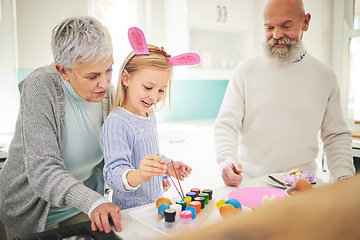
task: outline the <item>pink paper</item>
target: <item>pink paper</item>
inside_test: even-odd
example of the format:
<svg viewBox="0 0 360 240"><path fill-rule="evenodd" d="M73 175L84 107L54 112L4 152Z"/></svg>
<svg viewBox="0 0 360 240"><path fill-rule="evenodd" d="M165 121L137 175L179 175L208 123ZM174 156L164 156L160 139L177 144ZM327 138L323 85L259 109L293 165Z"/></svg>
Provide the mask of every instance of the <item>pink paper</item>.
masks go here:
<svg viewBox="0 0 360 240"><path fill-rule="evenodd" d="M144 34L141 29L140 29L136 27L131 27L133 28L129 28L128 33L128 37L131 45L136 55L140 55L149 54L148 47L145 38Z"/></svg>
<svg viewBox="0 0 360 240"><path fill-rule="evenodd" d="M281 189L274 188L258 187L254 187L250 188L244 188L235 190L229 193L228 196L229 198L233 198L237 200L241 203L241 205L252 208L262 206L262 200L265 195L269 196L270 198L273 194L275 196L277 200L281 200L285 198L285 190Z"/></svg>
<svg viewBox="0 0 360 240"><path fill-rule="evenodd" d="M199 63L200 62L200 58L198 54L194 53L183 53L185 54L181 54L167 59L170 61L170 62L172 66L189 65L194 65Z"/></svg>

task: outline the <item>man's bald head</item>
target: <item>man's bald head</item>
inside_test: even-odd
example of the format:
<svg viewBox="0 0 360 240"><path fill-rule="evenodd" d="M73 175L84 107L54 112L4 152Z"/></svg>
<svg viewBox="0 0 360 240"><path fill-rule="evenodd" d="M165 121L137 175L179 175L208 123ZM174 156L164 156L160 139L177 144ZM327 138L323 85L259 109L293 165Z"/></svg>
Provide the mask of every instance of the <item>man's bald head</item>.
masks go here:
<svg viewBox="0 0 360 240"><path fill-rule="evenodd" d="M304 5L302 0L268 0L266 3L264 10L264 18L265 16L265 15L273 13L274 11L278 11L280 10L283 12L288 12L293 14L301 18L305 18L305 12Z"/></svg>
<svg viewBox="0 0 360 240"><path fill-rule="evenodd" d="M298 57L302 54L302 47L300 43L304 32L307 31L311 17L309 13L305 15L304 5L302 0L268 0L265 6L264 13L264 21L266 44L265 44L267 52L272 56L277 57L285 62Z"/></svg>

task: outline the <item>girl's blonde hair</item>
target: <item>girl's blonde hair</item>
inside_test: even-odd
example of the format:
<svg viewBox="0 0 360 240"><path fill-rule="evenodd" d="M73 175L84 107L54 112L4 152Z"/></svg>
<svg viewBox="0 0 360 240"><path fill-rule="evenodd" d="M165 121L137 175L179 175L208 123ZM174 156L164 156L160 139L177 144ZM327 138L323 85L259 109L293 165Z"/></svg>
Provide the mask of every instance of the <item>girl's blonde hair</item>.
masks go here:
<svg viewBox="0 0 360 240"><path fill-rule="evenodd" d="M119 72L119 76L115 98L111 111L118 107L121 107L124 102L126 94L126 89L122 81L122 75L125 69L130 75L134 71L141 69L148 69L148 68L160 70L173 70L173 67L167 58L162 52L158 51L156 46L148 44L149 54L145 55L135 55L134 51L130 52L130 53L125 60L122 65ZM168 87L165 91L164 98L163 98L161 106L159 110L164 106L167 95L169 100L169 110L170 108L170 92L172 81L171 77L169 81Z"/></svg>

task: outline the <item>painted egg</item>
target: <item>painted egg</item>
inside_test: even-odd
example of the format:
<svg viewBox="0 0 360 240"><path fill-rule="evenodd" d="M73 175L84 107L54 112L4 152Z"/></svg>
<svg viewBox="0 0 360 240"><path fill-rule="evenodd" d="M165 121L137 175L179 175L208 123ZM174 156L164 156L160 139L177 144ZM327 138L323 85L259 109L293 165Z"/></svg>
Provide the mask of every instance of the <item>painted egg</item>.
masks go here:
<svg viewBox="0 0 360 240"><path fill-rule="evenodd" d="M172 203L170 199L162 197L163 198L159 198L156 203L156 207L159 208L159 206L165 203L170 204L168 205L172 205Z"/></svg>
<svg viewBox="0 0 360 240"><path fill-rule="evenodd" d="M296 190L301 192L304 191L311 189L312 189L312 187L309 181L308 181L304 179L299 179L296 183Z"/></svg>
<svg viewBox="0 0 360 240"><path fill-rule="evenodd" d="M158 209L158 214L161 219L164 218L164 213L165 209L169 209L170 208L170 204L165 203L161 205L160 205Z"/></svg>
<svg viewBox="0 0 360 240"><path fill-rule="evenodd" d="M225 204L225 200L221 199L223 200L219 200L216 204L216 205L219 210L221 206Z"/></svg>
<svg viewBox="0 0 360 240"><path fill-rule="evenodd" d="M233 205L236 209L241 209L241 205L239 201L235 199L229 199L225 201L225 204L229 204Z"/></svg>
<svg viewBox="0 0 360 240"><path fill-rule="evenodd" d="M223 204L220 208L220 215L224 218L231 216L232 216L239 213L240 211L241 210L236 208L231 204Z"/></svg>

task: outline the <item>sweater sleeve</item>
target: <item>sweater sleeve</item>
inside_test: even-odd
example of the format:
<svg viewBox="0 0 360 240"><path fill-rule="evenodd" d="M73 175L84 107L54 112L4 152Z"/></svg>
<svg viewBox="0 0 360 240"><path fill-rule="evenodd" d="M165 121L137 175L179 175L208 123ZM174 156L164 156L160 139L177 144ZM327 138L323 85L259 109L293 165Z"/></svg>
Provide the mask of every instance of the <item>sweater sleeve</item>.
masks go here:
<svg viewBox="0 0 360 240"><path fill-rule="evenodd" d="M353 164L352 147L351 133L347 126L345 121L343 115L340 102L340 93L338 85L335 74L331 74L329 77L332 88L331 94L328 100L328 104L325 112L321 128L321 137L324 143L324 150L326 154L328 166L330 173L334 180L338 180L342 177L347 177L355 175L355 169Z"/></svg>
<svg viewBox="0 0 360 240"><path fill-rule="evenodd" d="M60 109L65 107L59 102L58 93L59 89L52 87L53 81L48 79L55 76L42 74L33 75L31 80L27 80L23 85L21 91L21 116L23 124L23 138L24 160L28 178L31 187L37 196L54 205L59 206L73 206L86 214L97 199L104 198L100 194L88 188L81 182L77 180L67 171L61 155L63 131L61 126L63 119Z"/></svg>
<svg viewBox="0 0 360 240"><path fill-rule="evenodd" d="M129 125L113 114L110 114L103 125L101 137L101 145L104 155L105 166L104 167L104 177L105 181L112 190L119 191L132 191L126 189L122 180L122 176L126 171L132 169L136 169L130 162L132 151L131 147L134 144L128 144L134 141L134 135L136 134L131 133L132 129L130 125Z"/></svg>
<svg viewBox="0 0 360 240"><path fill-rule="evenodd" d="M238 146L239 132L242 126L242 122L245 114L245 109L244 90L239 66L234 72L230 80L226 91L223 100L220 110L215 123L214 133L216 156L216 158L221 170L228 164L238 162L237 156Z"/></svg>

